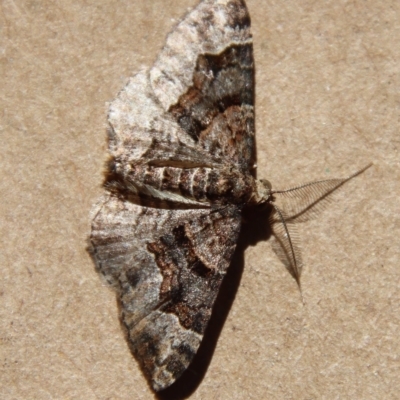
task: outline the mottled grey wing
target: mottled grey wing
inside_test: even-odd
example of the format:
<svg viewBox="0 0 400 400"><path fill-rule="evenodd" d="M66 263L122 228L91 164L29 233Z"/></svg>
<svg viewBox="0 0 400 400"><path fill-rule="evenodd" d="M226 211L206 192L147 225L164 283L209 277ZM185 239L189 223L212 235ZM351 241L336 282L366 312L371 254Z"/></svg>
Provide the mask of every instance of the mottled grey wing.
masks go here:
<svg viewBox="0 0 400 400"><path fill-rule="evenodd" d="M116 291L121 302L122 320L126 328L131 349L154 390L158 391L171 385L186 369L197 351L211 314L213 304L235 248L240 228L240 211L232 206L213 211L201 209L195 210L172 210L143 207L112 195L106 195L97 206L92 225L91 241L93 248L93 257L99 271Z"/></svg>
<svg viewBox="0 0 400 400"><path fill-rule="evenodd" d="M110 104L108 120L110 125L109 134L109 150L113 160L112 168L114 173L124 176L128 173L131 166L138 164L167 164L171 165L175 163L181 167L212 166L216 163L211 155L199 148L194 140L184 131L170 114L164 110L155 96L150 84L148 72L141 72L131 78L125 88L120 92L115 100Z"/></svg>
<svg viewBox="0 0 400 400"><path fill-rule="evenodd" d="M150 72L151 84L155 94L165 110L171 113L180 126L200 147L223 163L235 165L245 173L254 166L255 158L254 117L254 69L252 40L249 13L243 0L207 0L202 2L169 34L166 44Z"/></svg>

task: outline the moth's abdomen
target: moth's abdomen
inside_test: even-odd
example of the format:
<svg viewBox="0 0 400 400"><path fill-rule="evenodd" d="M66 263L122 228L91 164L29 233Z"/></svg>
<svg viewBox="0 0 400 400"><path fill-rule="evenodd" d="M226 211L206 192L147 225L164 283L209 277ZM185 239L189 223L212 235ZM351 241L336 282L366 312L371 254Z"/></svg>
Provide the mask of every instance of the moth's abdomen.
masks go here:
<svg viewBox="0 0 400 400"><path fill-rule="evenodd" d="M171 193L185 198L203 202L221 204L241 204L247 202L254 192L255 188L254 179L249 175L245 175L237 171L226 168L219 169L213 168L192 168L158 167L146 165L136 165L130 167L129 172L125 175L127 180L136 187L140 187L143 185L149 186L163 193ZM176 201L176 197L171 196L171 201Z"/></svg>

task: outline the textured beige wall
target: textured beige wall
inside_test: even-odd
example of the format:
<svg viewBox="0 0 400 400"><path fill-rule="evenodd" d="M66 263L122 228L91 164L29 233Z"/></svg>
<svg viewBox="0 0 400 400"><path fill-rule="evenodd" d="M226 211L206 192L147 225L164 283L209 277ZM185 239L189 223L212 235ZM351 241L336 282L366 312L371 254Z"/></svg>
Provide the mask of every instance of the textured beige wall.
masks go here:
<svg viewBox="0 0 400 400"><path fill-rule="evenodd" d="M267 239L237 253L201 352L183 383L173 389L185 395L197 384L191 399L355 399L398 398L400 391L400 243L400 173L399 168L400 126L400 4L397 0L310 1L247 0L253 23L257 86L256 109L258 152L258 176L270 179L277 188L313 179L346 175L373 160L374 167L346 186L338 195L338 200L319 219L301 226L305 268L302 281L305 303L303 307L296 284L275 256ZM6 399L149 399L154 398L128 349L119 325L115 295L102 285L84 248L89 228L89 210L101 191L102 169L105 158L106 102L112 100L130 75L151 64L173 24L196 0L66 1L4 0L0 5L0 194L0 256L1 266L0 293L0 397ZM245 232L261 231L254 241L263 236L263 228L250 223ZM240 249L246 248L246 240L241 241Z"/></svg>

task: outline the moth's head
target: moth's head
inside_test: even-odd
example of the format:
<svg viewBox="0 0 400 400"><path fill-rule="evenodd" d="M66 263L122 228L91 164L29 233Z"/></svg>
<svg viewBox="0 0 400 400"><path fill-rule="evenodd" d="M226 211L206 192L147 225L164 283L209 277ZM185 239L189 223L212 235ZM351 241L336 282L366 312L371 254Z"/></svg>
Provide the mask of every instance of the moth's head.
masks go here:
<svg viewBox="0 0 400 400"><path fill-rule="evenodd" d="M254 198L255 203L260 204L270 201L271 195L272 187L271 183L267 180L266 179L256 180L256 192Z"/></svg>

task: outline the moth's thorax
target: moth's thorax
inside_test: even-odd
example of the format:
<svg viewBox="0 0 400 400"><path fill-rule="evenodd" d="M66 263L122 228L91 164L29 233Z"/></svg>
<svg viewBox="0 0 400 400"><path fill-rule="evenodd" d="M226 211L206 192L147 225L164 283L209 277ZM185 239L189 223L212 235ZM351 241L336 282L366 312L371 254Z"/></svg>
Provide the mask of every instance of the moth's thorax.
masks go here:
<svg viewBox="0 0 400 400"><path fill-rule="evenodd" d="M256 180L255 183L255 190L252 197L249 202L249 205L266 203L266 202L270 201L271 195L272 186L270 182L268 180L262 179L260 180Z"/></svg>
<svg viewBox="0 0 400 400"><path fill-rule="evenodd" d="M169 192L187 199L214 204L245 204L253 201L254 194L257 190L257 186L256 182L252 176L248 174L244 174L237 169L232 167L210 168L205 167L195 168L181 168L165 166L159 167L146 164L140 164L138 165L131 165L128 170L124 170L124 178L128 181L135 187L139 187L145 185L165 194ZM171 196L171 201L179 201L179 198Z"/></svg>

